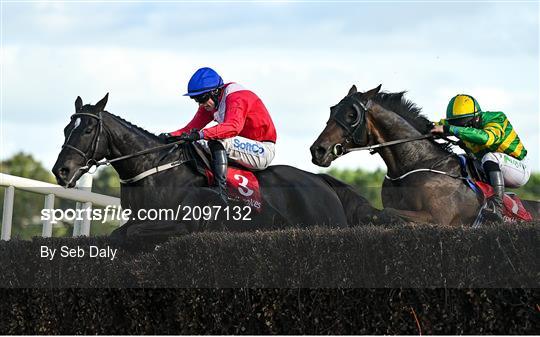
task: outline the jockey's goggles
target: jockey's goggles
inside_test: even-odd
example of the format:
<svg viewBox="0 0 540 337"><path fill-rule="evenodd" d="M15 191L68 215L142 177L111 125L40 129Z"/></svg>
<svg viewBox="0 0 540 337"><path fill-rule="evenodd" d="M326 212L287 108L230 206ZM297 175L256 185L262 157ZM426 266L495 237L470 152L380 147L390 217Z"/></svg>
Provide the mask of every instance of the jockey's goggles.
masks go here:
<svg viewBox="0 0 540 337"><path fill-rule="evenodd" d="M474 123L474 119L478 116L469 116L467 117L455 118L447 121L451 125L463 127L469 127L473 125Z"/></svg>
<svg viewBox="0 0 540 337"><path fill-rule="evenodd" d="M202 104L207 102L210 97L211 99L211 92L207 92L200 95L194 96L192 97L197 103Z"/></svg>

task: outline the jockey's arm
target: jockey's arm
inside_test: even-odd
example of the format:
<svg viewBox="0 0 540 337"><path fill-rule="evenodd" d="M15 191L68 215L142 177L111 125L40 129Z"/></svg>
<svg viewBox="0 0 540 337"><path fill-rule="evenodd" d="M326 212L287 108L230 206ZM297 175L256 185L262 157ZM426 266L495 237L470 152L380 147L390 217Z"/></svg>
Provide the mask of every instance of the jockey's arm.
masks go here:
<svg viewBox="0 0 540 337"><path fill-rule="evenodd" d="M201 129L205 127L209 123L212 121L212 115L208 112L201 106L197 111L195 115L191 121L184 127L171 133L172 136L180 136L183 132L189 133L191 129Z"/></svg>
<svg viewBox="0 0 540 337"><path fill-rule="evenodd" d="M248 107L248 102L243 98L232 94L227 98L226 103L227 109L226 109L223 123L214 126L203 130L204 139L210 140L211 139L223 139L235 137L243 130L246 118Z"/></svg>
<svg viewBox="0 0 540 337"><path fill-rule="evenodd" d="M433 133L446 135L450 135L449 126L448 121L445 119L441 119L440 121L436 122L433 123L433 129L430 131ZM466 145L463 141L463 140L458 138L457 142L454 142L454 145L456 145L462 149L466 152L470 151Z"/></svg>
<svg viewBox="0 0 540 337"><path fill-rule="evenodd" d="M491 121L483 126L482 128L466 127L457 126L449 124L448 120L443 119L436 123L436 125L443 126L444 132L452 135L463 141L480 145L490 146L493 144L500 142L503 136L503 127L504 119L500 121L496 120Z"/></svg>
<svg viewBox="0 0 540 337"><path fill-rule="evenodd" d="M448 127L449 133L455 136L461 140L480 145L490 146L494 144L499 143L502 138L503 134L503 129L499 124L495 123L489 123L481 129L470 127L462 127L450 125Z"/></svg>

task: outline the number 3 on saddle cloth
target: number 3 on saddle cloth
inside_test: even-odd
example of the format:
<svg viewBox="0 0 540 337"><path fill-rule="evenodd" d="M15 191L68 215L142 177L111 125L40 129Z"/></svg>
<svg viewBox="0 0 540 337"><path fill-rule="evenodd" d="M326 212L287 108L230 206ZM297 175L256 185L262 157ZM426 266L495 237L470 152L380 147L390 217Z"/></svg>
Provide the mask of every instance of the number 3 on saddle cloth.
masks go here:
<svg viewBox="0 0 540 337"><path fill-rule="evenodd" d="M235 167L229 166L227 170L227 190L229 199L230 199L242 202L251 207L258 212L261 212L262 208L262 201L260 193L259 183L257 178L253 172ZM212 171L206 168L205 172L209 185L212 186L214 182L214 177Z"/></svg>
<svg viewBox="0 0 540 337"><path fill-rule="evenodd" d="M463 155L458 155L459 161L460 162L462 175L465 179L466 184L481 198L485 201L494 195L494 188L489 184L480 180L480 174L478 173L478 169L471 160L471 159ZM503 200L504 210L503 215L506 221L513 222L520 220L527 221L531 221L533 216L526 210L518 196L512 193L513 194L505 194ZM471 178L471 176L476 178Z"/></svg>

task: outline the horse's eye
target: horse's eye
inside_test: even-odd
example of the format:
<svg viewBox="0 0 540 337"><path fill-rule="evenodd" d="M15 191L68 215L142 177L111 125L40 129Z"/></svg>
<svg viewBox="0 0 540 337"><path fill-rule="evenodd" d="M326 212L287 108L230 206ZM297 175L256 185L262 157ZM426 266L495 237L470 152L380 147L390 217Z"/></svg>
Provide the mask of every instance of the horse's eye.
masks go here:
<svg viewBox="0 0 540 337"><path fill-rule="evenodd" d="M93 128L89 127L85 129L85 133L88 134L92 132L93 130Z"/></svg>

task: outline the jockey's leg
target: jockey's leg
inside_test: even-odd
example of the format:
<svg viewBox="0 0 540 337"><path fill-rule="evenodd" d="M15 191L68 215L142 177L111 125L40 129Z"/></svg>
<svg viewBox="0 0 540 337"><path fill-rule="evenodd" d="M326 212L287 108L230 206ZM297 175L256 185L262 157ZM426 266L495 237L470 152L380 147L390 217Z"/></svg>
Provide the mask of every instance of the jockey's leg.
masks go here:
<svg viewBox="0 0 540 337"><path fill-rule="evenodd" d="M226 151L228 158L238 164L250 170L256 171L265 169L269 166L275 155L275 144L271 142L262 142L245 138L237 135L236 137L218 140L214 141L221 143ZM210 141L202 140L198 142L200 143L206 151L212 152L209 146Z"/></svg>
<svg viewBox="0 0 540 337"><path fill-rule="evenodd" d="M503 216L504 208L503 202L505 186L512 187L519 187L523 185L527 182L530 175L530 171L524 163L504 153L495 152L493 153L487 153L482 159L482 166L491 186L493 187L495 194L489 201L492 204L490 208L491 214L486 214L489 220L499 222L503 221Z"/></svg>
<svg viewBox="0 0 540 337"><path fill-rule="evenodd" d="M503 222L503 211L504 184L504 180L502 172L499 167L498 164L492 161L486 161L483 165L484 170L488 178L489 183L493 187L494 191L494 195L490 198L493 205L492 212L493 216L488 219L490 220L499 222Z"/></svg>
<svg viewBox="0 0 540 337"><path fill-rule="evenodd" d="M251 170L262 170L269 166L274 157L275 152L274 147L274 143L268 142L261 142L238 136L232 138L204 141L198 141L205 149L211 153L212 157L212 169L214 174L217 191L223 200L227 203L227 189L226 185L227 167L227 158Z"/></svg>
<svg viewBox="0 0 540 337"><path fill-rule="evenodd" d="M274 157L275 153L275 145L271 142L262 142L246 138L239 136L237 136L232 138L221 140L227 152L229 158L235 162L253 171L266 169L270 164Z"/></svg>
<svg viewBox="0 0 540 337"><path fill-rule="evenodd" d="M228 205L227 188L226 180L227 174L227 152L223 145L220 141L210 140L208 144L212 157L212 168L214 176L214 181L217 191L225 205Z"/></svg>

